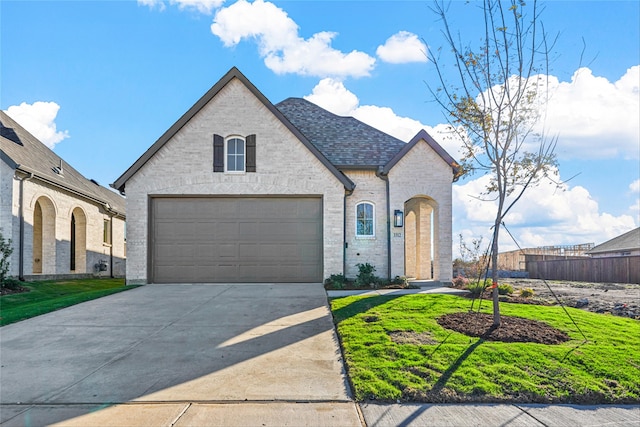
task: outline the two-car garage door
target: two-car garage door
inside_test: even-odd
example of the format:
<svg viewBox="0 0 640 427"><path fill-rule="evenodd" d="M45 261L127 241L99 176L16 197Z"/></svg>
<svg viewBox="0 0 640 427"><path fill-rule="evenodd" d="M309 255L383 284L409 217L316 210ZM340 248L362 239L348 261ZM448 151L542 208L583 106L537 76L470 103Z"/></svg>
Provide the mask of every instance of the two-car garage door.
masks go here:
<svg viewBox="0 0 640 427"><path fill-rule="evenodd" d="M322 199L317 197L153 197L151 201L150 220L150 283L160 283L318 282L322 281Z"/></svg>

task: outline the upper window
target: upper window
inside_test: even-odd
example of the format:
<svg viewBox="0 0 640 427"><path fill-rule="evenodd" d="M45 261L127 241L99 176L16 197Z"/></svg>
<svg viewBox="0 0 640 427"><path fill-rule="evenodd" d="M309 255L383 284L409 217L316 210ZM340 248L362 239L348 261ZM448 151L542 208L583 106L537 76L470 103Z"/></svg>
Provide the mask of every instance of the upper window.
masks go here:
<svg viewBox="0 0 640 427"><path fill-rule="evenodd" d="M233 173L242 172L256 172L256 135L249 135L245 137L239 136L231 136L226 139L223 136L215 134L214 137L213 163L213 172L229 172Z"/></svg>
<svg viewBox="0 0 640 427"><path fill-rule="evenodd" d="M367 202L363 202L356 205L356 236L367 237L373 237L375 228L374 211L374 204Z"/></svg>
<svg viewBox="0 0 640 427"><path fill-rule="evenodd" d="M245 172L245 140L241 138L233 137L235 138L228 139L226 143L226 170L229 172Z"/></svg>

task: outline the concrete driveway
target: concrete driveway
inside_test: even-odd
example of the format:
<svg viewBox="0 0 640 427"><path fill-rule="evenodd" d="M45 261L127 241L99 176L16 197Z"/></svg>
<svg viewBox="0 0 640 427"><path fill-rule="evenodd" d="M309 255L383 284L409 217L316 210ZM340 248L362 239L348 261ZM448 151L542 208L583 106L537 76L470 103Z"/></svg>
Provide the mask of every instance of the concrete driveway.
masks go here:
<svg viewBox="0 0 640 427"><path fill-rule="evenodd" d="M149 285L82 304L0 328L0 420L3 426L24 426L60 423L66 425L339 425L362 425L356 405L352 402L324 290L320 284L261 284L257 285Z"/></svg>

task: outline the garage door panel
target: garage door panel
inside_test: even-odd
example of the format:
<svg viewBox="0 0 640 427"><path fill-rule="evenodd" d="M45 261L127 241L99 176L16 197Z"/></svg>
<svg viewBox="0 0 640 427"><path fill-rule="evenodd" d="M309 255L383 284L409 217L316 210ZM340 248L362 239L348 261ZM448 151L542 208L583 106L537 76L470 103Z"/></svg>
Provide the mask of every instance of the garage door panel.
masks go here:
<svg viewBox="0 0 640 427"><path fill-rule="evenodd" d="M320 198L293 198L271 197L264 198L186 197L162 197L152 199L151 231L153 238L151 245L151 280L158 283L175 282L316 282L322 280L322 202Z"/></svg>

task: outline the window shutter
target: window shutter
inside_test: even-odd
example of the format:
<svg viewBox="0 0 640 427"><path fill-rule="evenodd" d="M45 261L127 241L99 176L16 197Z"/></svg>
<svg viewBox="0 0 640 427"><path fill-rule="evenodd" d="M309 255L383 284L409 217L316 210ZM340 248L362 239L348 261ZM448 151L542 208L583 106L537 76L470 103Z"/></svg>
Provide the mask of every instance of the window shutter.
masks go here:
<svg viewBox="0 0 640 427"><path fill-rule="evenodd" d="M254 134L246 136L246 160L245 168L246 172L256 172L256 136L257 135Z"/></svg>
<svg viewBox="0 0 640 427"><path fill-rule="evenodd" d="M214 150L213 151L213 172L224 172L224 138L220 135L214 134L213 141L214 139L213 146Z"/></svg>

